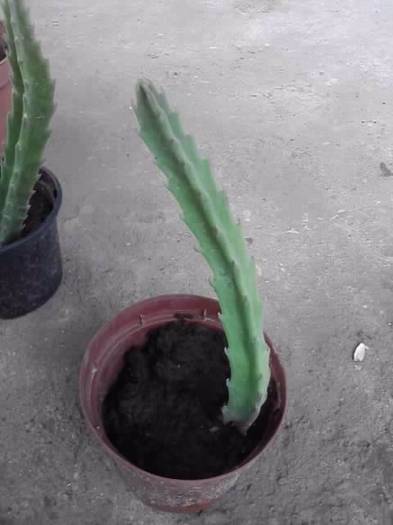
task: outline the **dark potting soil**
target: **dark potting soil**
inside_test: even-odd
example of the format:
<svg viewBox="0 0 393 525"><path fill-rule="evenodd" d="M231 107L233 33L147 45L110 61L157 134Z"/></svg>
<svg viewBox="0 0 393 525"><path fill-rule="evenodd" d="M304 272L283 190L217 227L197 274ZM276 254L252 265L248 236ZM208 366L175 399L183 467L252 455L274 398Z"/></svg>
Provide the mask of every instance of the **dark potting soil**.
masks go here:
<svg viewBox="0 0 393 525"><path fill-rule="evenodd" d="M4 41L0 39L0 62L4 60L5 59L7 55L6 54L6 46Z"/></svg>
<svg viewBox="0 0 393 525"><path fill-rule="evenodd" d="M39 227L39 226L46 218L53 209L53 200L48 189L42 181L38 181L34 188L34 192L30 200L30 206L21 237L25 237Z"/></svg>
<svg viewBox="0 0 393 525"><path fill-rule="evenodd" d="M175 321L150 332L146 344L141 349L132 349L126 353L124 367L109 392L103 404L103 421L108 437L121 454L134 464L147 471L166 477L181 479L200 479L222 474L240 464L250 453L261 439L266 423L266 415L275 397L275 389L271 387L268 400L263 407L258 418L245 437L233 425L224 425L221 420L221 410L228 397L226 381L230 374L229 364L224 351L226 341L223 332L185 321Z"/></svg>
<svg viewBox="0 0 393 525"><path fill-rule="evenodd" d="M7 54L7 44L5 38L5 29L4 24L1 20L0 23L0 62L4 60L6 58Z"/></svg>

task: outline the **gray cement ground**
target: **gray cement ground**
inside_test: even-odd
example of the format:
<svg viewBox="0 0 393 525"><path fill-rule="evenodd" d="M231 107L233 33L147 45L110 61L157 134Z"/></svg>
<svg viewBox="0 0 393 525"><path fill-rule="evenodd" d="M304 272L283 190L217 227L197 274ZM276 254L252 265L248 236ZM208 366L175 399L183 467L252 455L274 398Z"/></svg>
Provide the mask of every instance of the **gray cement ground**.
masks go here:
<svg viewBox="0 0 393 525"><path fill-rule="evenodd" d="M57 110L46 162L63 182L65 200L60 219L65 269L64 283L55 297L39 311L13 322L1 322L0 387L1 446L0 465L0 525L174 525L224 525L393 524L393 392L392 369L393 294L393 88L393 4L383 0L199 0L147 1L95 0L31 0L32 13L57 82ZM288 374L289 402L286 423L273 445L245 479L213 509L198 516L162 515L142 506L124 486L116 471L87 434L77 406L77 372L86 344L101 324L125 306L144 297L170 292L210 293L207 269L192 248L194 243L178 218L178 211L135 131L135 120L129 109L134 82L145 75L164 86L214 167L231 200L234 212L242 221L260 270L260 286L266 303L266 329L278 345ZM362 340L371 347L364 362L357 366L351 359L352 348Z"/></svg>

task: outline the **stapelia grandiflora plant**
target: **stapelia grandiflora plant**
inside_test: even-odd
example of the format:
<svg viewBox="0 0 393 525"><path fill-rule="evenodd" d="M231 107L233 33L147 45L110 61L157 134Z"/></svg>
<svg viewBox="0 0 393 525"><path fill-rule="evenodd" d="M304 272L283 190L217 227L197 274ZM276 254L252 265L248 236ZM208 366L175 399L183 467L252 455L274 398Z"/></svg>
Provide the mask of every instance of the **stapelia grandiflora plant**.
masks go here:
<svg viewBox="0 0 393 525"><path fill-rule="evenodd" d="M3 0L3 9L8 49L8 57L12 72L12 109L8 117L5 150L0 169L0 246L16 240L21 234L29 209L29 203L38 179L44 150L50 134L49 125L54 109L54 84L50 77L48 62L44 59L39 45L34 36L33 28L29 18L29 14L22 0Z"/></svg>
<svg viewBox="0 0 393 525"><path fill-rule="evenodd" d="M231 373L228 383L228 403L223 408L223 419L225 423L233 422L244 434L256 419L266 398L270 379L269 350L263 336L262 307L257 288L255 263L248 254L245 241L240 228L232 216L225 193L219 190L211 171L208 161L200 156L192 137L184 133L177 113L172 111L164 94L158 92L150 81L140 81L137 86L135 111L140 127L140 135L154 156L158 166L167 178L169 191L174 195L183 212L182 218L198 241L200 251L211 268L213 275L212 285L218 297L221 311L221 318L228 344L227 352Z"/></svg>

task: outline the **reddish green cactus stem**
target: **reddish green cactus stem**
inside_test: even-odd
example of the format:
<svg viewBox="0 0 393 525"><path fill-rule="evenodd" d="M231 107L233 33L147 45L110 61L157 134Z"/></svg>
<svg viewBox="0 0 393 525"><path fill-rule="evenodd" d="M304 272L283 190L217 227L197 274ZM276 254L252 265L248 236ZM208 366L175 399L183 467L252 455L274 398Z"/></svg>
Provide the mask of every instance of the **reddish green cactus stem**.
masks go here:
<svg viewBox="0 0 393 525"><path fill-rule="evenodd" d="M35 38L29 15L22 0L4 0L3 7L10 62L13 80L12 110L8 118L5 152L1 167L0 186L0 245L8 243L18 238L22 231L29 207L29 202L39 175L44 150L50 134L49 125L54 109L54 84L50 77L48 64L43 56L39 45Z"/></svg>

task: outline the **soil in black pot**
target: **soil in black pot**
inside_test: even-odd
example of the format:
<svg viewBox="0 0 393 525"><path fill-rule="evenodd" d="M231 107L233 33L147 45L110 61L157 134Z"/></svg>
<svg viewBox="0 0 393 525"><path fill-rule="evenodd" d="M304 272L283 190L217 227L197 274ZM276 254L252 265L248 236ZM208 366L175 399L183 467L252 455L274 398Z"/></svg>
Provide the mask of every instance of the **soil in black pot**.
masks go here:
<svg viewBox="0 0 393 525"><path fill-rule="evenodd" d="M226 381L230 374L229 364L224 351L226 341L223 332L186 321L177 321L163 326L151 332L145 345L139 349L131 349L125 356L125 364L117 380L110 390L103 404L103 420L108 437L121 454L134 464L145 470L162 476L180 479L201 479L221 474L239 465L250 453L261 440L269 413L278 396L272 382L268 399L255 423L244 437L233 425L224 425L221 420L221 408L227 401Z"/></svg>
<svg viewBox="0 0 393 525"><path fill-rule="evenodd" d="M30 200L30 205L27 218L21 236L24 237L33 232L46 218L53 209L53 195L51 195L50 190L42 178L35 184L34 192Z"/></svg>

